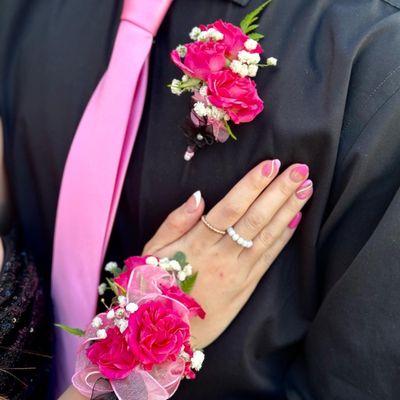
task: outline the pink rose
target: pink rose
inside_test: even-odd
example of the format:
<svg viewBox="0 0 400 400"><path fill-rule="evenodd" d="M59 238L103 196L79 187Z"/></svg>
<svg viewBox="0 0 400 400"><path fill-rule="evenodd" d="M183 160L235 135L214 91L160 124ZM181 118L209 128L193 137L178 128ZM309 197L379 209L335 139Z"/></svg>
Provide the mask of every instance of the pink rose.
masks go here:
<svg viewBox="0 0 400 400"><path fill-rule="evenodd" d="M139 266L146 265L146 256L142 257L137 256L133 256L125 260L125 270L119 275L114 280L116 283L126 289L129 281L130 275L133 269Z"/></svg>
<svg viewBox="0 0 400 400"><path fill-rule="evenodd" d="M224 70L210 75L208 79L208 88L209 100L213 105L226 111L234 123L238 124L244 122L251 122L263 109L263 102L259 97L256 89L256 85L253 80L247 77L240 77L230 70Z"/></svg>
<svg viewBox="0 0 400 400"><path fill-rule="evenodd" d="M138 364L133 354L130 350L123 334L122 335L117 327L107 329L107 337L104 339L96 341L87 349L87 357L92 363L97 365L101 373L106 377L110 379L123 379L127 377L135 366Z"/></svg>
<svg viewBox="0 0 400 400"><path fill-rule="evenodd" d="M189 341L190 335L189 325L183 319L174 306L172 301L167 299L149 301L141 305L138 310L129 316L129 325L126 331L127 339L131 350L135 356L146 370L151 370L153 365L160 364L166 361L175 361L185 343Z"/></svg>
<svg viewBox="0 0 400 400"><path fill-rule="evenodd" d="M200 29L205 30L212 28L216 29L224 35L224 38L218 43L224 44L226 48L227 56L231 59L236 58L239 51L245 49L244 43L250 38L241 31L240 27L239 27L227 22L221 20L217 20L217 21L213 23L206 26L202 25L201 24ZM263 51L260 45L258 44L255 50L249 51L252 53L262 53Z"/></svg>
<svg viewBox="0 0 400 400"><path fill-rule="evenodd" d="M177 51L173 50L171 53L171 59L183 72L191 77L206 80L210 73L222 70L226 65L225 50L225 46L220 43L212 41L207 42L197 42L186 44L187 53L182 62L182 60Z"/></svg>
<svg viewBox="0 0 400 400"><path fill-rule="evenodd" d="M191 317L198 316L202 319L206 318L205 317L205 312L199 304L190 296L181 290L178 286L174 286L168 287L164 285L161 285L161 290L164 295L178 301L188 308Z"/></svg>

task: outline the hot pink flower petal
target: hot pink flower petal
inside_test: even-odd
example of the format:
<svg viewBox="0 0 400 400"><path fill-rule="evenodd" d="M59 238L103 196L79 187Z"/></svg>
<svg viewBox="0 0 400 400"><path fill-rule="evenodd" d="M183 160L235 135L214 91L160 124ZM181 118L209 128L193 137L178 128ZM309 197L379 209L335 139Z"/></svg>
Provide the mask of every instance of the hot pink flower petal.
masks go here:
<svg viewBox="0 0 400 400"><path fill-rule="evenodd" d="M235 59L239 51L245 49L244 43L250 38L244 34L240 27L236 26L232 24L221 20L217 20L217 21L213 23L206 26L202 25L201 24L200 29L205 30L212 28L216 29L224 35L223 39L218 43L224 44L226 48L227 56L231 59ZM259 43L256 49L249 51L252 53L262 53L263 51Z"/></svg>
<svg viewBox="0 0 400 400"><path fill-rule="evenodd" d="M138 310L129 316L129 327L126 331L126 336L131 350L136 358L146 370L151 370L153 366L168 361L175 361L184 344L189 341L190 335L190 328L176 308L173 301L165 298L159 298L161 299L149 301L141 305Z"/></svg>
<svg viewBox="0 0 400 400"><path fill-rule="evenodd" d="M187 50L187 54L182 60L176 50L171 51L171 59L183 72L191 77L206 80L210 73L222 70L226 67L225 46L218 42L209 41L207 42L196 42L185 45Z"/></svg>
<svg viewBox="0 0 400 400"><path fill-rule="evenodd" d="M132 256L125 260L125 267L124 272L123 272L117 277L114 280L116 283L126 289L129 279L131 273L133 269L137 267L142 265L146 265L146 261L145 261L147 257L136 256Z"/></svg>
<svg viewBox="0 0 400 400"><path fill-rule="evenodd" d="M171 59L174 63L179 68L187 75L193 77L194 75L194 71L189 68L182 62L181 58L178 53L177 50L173 50L170 55Z"/></svg>
<svg viewBox="0 0 400 400"><path fill-rule="evenodd" d="M123 379L128 376L135 366L138 365L138 361L129 347L124 335L120 333L119 329L116 327L107 329L107 338L95 342L87 349L86 353L89 360L94 364L98 366L100 372L106 377L110 379Z"/></svg>
<svg viewBox="0 0 400 400"><path fill-rule="evenodd" d="M263 102L258 95L255 82L251 79L247 77L241 77L229 70L225 70L208 75L208 86L209 100L213 105L226 111L234 123L238 124L244 122L251 122L263 109Z"/></svg>
<svg viewBox="0 0 400 400"><path fill-rule="evenodd" d="M178 301L188 308L191 317L198 316L202 319L204 319L206 314L200 305L190 296L184 292L177 286L173 286L169 287L162 285L161 290L164 295Z"/></svg>

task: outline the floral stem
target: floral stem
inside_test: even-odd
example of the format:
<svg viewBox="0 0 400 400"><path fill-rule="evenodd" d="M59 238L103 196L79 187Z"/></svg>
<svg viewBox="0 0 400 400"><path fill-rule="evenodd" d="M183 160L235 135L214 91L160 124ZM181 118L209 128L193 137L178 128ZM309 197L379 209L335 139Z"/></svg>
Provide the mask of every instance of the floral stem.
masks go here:
<svg viewBox="0 0 400 400"><path fill-rule="evenodd" d="M232 139L237 140L237 138L232 131L230 126L229 124L225 119L224 121L224 125L227 131L231 137Z"/></svg>
<svg viewBox="0 0 400 400"><path fill-rule="evenodd" d="M181 83L180 86L181 89L185 89L194 87L198 86L201 81L200 79L194 78L190 78L188 81L184 82Z"/></svg>

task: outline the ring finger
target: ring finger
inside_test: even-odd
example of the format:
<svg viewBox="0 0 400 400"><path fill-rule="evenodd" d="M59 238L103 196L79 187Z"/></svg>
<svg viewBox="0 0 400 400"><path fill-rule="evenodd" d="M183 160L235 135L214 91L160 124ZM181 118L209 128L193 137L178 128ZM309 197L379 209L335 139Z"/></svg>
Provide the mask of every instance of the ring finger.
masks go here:
<svg viewBox="0 0 400 400"><path fill-rule="evenodd" d="M292 229L296 228L300 221L301 217L300 211L311 197L313 193L313 184L308 178L276 213L271 220L260 232L255 238L253 247L247 251L242 251L240 257L243 262L254 264L266 253L271 249L287 229Z"/></svg>
<svg viewBox="0 0 400 400"><path fill-rule="evenodd" d="M251 206L239 221L235 224L234 229L237 235L233 238L228 235L221 239L221 244L239 252L243 249L240 245L240 240L237 244L233 239L237 239L238 236L245 240L253 240L264 228L272 219L275 214L287 201L305 180L309 174L309 167L303 164L294 164L288 168L267 187Z"/></svg>
<svg viewBox="0 0 400 400"><path fill-rule="evenodd" d="M263 191L272 181L278 173L280 166L279 160L270 160L260 164L253 169L232 188L225 197L210 210L206 217L205 221L200 221L194 234L209 237L214 238L215 242L219 241L222 235L209 227L217 228L216 229L224 232L230 226L235 224L245 213L251 205Z"/></svg>

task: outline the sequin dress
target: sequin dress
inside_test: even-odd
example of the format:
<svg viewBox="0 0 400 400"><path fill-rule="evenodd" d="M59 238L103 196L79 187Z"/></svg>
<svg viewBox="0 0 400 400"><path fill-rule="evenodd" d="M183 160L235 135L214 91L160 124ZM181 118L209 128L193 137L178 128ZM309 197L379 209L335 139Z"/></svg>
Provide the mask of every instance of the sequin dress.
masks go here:
<svg viewBox="0 0 400 400"><path fill-rule="evenodd" d="M4 262L0 276L0 397L14 400L21 399L46 398L42 391L46 388L49 377L51 357L50 321L45 298L41 283L37 273L36 267L27 254L17 252L14 235L3 238L4 248Z"/></svg>

